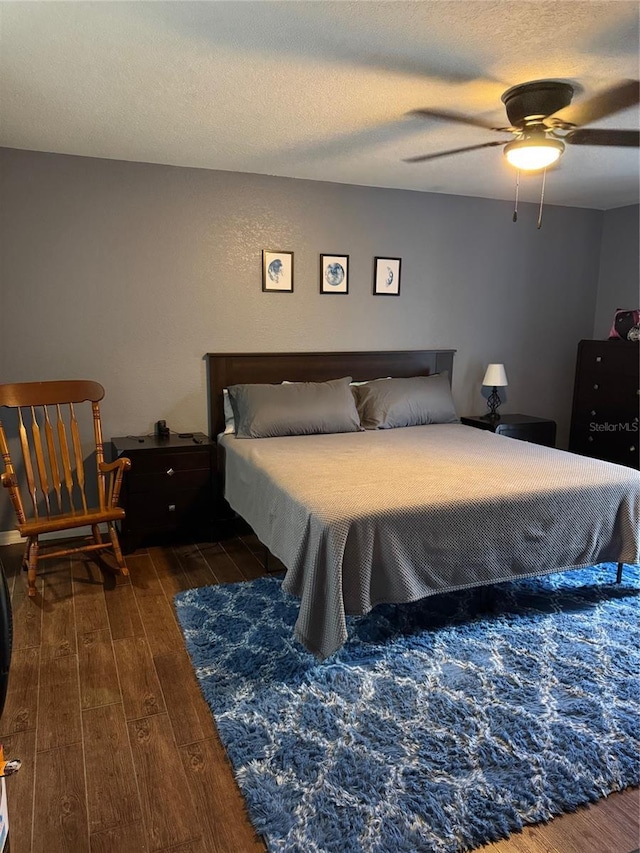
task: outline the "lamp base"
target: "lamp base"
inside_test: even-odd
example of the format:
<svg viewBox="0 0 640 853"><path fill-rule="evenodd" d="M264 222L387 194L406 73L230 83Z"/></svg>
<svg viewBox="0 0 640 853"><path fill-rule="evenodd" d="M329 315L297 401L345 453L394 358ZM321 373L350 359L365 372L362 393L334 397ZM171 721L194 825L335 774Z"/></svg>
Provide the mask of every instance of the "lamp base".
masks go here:
<svg viewBox="0 0 640 853"><path fill-rule="evenodd" d="M496 386L493 386L492 392L487 400L487 405L490 411L485 417L488 420L494 422L500 420L500 415L497 410L501 404L501 400L498 394Z"/></svg>

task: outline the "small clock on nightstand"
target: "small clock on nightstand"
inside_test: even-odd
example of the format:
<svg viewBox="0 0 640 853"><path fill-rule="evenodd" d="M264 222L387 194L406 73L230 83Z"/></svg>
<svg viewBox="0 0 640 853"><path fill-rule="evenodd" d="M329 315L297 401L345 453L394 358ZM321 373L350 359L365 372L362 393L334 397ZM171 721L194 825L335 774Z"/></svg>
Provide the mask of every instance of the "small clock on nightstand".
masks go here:
<svg viewBox="0 0 640 853"><path fill-rule="evenodd" d="M504 414L497 420L493 420L487 417L479 416L469 416L461 418L461 424L490 431L513 438L551 447L555 447L556 427L555 421L522 414Z"/></svg>

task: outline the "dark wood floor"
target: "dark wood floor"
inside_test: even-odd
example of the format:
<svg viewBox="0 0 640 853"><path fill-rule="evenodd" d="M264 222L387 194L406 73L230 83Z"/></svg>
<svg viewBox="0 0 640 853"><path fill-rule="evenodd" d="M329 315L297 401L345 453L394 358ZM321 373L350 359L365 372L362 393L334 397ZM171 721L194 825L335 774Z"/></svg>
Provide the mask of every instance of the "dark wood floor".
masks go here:
<svg viewBox="0 0 640 853"><path fill-rule="evenodd" d="M21 547L2 547L0 555L12 591L15 625L15 644L7 704L0 723L0 738L8 754L22 758L23 770L7 781L10 815L10 853L215 853L255 853L266 849L247 821L243 803L209 711L199 691L172 608L172 594L189 587L254 578L263 574L262 553L254 536L230 539L223 543L150 548L129 557L130 578L103 572L90 560L64 558L44 564L38 580L38 597L29 600L20 568ZM481 849L495 853L628 853L640 846L638 790L611 796L597 804Z"/></svg>

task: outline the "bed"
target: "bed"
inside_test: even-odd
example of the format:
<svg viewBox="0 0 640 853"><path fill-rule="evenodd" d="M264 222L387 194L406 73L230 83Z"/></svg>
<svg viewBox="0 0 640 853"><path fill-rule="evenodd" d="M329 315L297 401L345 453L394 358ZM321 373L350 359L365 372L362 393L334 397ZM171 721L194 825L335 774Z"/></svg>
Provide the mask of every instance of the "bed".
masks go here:
<svg viewBox="0 0 640 853"><path fill-rule="evenodd" d="M251 526L261 540L288 568L282 586L302 601L294 635L321 660L336 651L346 640L346 614L365 614L378 603L405 603L438 593L603 562L638 563L638 525L640 485L634 470L451 423L346 433L255 438L223 436L222 389L240 383L323 381L346 375L360 381L381 378L453 373L453 350L430 350L401 353L260 354L208 355L211 429L219 438L227 501Z"/></svg>

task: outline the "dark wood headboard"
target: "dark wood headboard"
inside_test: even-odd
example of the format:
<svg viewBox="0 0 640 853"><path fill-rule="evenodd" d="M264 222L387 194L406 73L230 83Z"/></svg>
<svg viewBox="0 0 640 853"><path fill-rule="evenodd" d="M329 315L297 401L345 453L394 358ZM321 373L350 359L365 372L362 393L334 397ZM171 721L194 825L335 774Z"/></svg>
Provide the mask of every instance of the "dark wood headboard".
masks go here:
<svg viewBox="0 0 640 853"><path fill-rule="evenodd" d="M210 435L213 439L224 430L223 389L231 385L243 383L279 383L284 380L297 381L324 381L350 375L356 382L385 377L407 377L448 371L451 382L455 350L416 350L409 351L334 352L324 353L258 353L220 354L210 353L206 354Z"/></svg>

